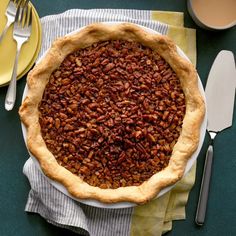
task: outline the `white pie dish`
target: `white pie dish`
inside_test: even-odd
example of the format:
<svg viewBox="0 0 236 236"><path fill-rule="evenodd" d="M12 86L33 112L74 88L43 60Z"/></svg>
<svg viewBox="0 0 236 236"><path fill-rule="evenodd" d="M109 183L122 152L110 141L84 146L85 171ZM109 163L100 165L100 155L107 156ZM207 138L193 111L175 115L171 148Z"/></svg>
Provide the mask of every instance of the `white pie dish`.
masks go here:
<svg viewBox="0 0 236 236"><path fill-rule="evenodd" d="M94 200L83 200L72 197L68 192L64 186L48 178L48 181L55 187L60 191L67 195L68 196L78 201L86 204L89 205L97 207L110 208L122 208L135 206L137 204L126 202L124 202L112 204L107 204ZM189 160L188 162L185 170L185 174L188 172L194 163L197 157L202 145L205 136L206 124L206 117L205 115L204 121L201 128L201 135L199 144L198 148ZM161 196L162 195L171 189L174 186L170 186L166 188L165 188L159 193L157 197ZM202 85L200 79L199 80L199 88L204 98L204 93ZM26 130L23 124L22 123L23 134L25 141L26 139ZM158 33L156 32L143 26L139 26L142 28L152 33ZM187 59L186 55L178 48L178 51L181 56ZM36 164L41 171L41 169L37 160L33 156L33 159ZM26 87L23 95L23 99L24 99L27 93L27 85ZM109 22L105 24L116 24L121 22ZM72 34L82 29L78 29L77 31L70 33Z"/></svg>

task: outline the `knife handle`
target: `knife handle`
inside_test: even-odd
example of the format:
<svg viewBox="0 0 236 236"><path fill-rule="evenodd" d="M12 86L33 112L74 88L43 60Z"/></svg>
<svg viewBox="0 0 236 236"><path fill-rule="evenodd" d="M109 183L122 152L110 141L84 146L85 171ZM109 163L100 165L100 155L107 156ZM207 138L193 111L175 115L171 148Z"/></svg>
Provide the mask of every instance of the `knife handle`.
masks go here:
<svg viewBox="0 0 236 236"><path fill-rule="evenodd" d="M197 209L195 221L197 225L201 226L205 223L204 222L206 211L207 206L209 189L211 176L211 172L213 159L213 145L210 145L208 148L206 155L205 163L204 167L202 180L201 184L200 195L199 197Z"/></svg>

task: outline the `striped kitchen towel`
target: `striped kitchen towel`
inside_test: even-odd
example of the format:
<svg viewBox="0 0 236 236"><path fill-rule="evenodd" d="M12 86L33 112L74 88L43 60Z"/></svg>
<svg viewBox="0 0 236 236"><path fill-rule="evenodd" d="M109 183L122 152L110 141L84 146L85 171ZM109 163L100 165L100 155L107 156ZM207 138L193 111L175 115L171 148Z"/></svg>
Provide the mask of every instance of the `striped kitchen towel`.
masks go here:
<svg viewBox="0 0 236 236"><path fill-rule="evenodd" d="M194 184L196 165L194 165L188 174L169 192L145 205L134 207L118 209L110 209L93 207L76 201L68 197L52 186L34 163L30 157L24 165L23 171L30 183L31 187L26 206L24 211L38 213L50 223L63 228L66 228L82 235L101 236L122 236L135 235L158 236L172 229L172 220L185 219L185 206L187 202L189 192ZM93 9L89 10L73 9L60 14L43 17L41 20L43 32L42 46L39 59L55 39L90 23L110 21L131 22L145 26L155 30L163 34L169 35L181 48L189 57L194 65L196 62L196 39L195 30L189 29L183 27L183 14L175 12L147 11L141 10L107 9Z"/></svg>

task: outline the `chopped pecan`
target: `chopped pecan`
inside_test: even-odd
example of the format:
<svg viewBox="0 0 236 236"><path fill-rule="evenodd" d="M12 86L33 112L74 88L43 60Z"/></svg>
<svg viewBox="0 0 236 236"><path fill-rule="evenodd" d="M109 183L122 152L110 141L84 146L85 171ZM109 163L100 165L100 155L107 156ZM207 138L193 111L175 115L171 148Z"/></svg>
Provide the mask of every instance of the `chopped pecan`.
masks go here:
<svg viewBox="0 0 236 236"><path fill-rule="evenodd" d="M167 166L174 146L177 141L181 131L182 123L185 113L185 98L179 80L174 72L162 57L150 49L138 43L118 40L97 43L68 55L58 69L52 74L46 87L39 107L40 115L40 123L42 135L49 150L53 153L59 164L65 167L91 185L103 188L117 188L123 186L140 185L154 174Z"/></svg>

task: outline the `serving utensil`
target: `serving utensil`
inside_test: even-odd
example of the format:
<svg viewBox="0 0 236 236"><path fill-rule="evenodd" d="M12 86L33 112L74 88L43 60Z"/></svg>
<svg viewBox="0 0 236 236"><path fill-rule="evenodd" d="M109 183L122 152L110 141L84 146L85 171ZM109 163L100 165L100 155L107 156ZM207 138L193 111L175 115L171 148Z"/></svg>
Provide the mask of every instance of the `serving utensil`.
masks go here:
<svg viewBox="0 0 236 236"><path fill-rule="evenodd" d="M210 182L212 165L213 159L213 143L217 133L231 126L232 125L235 93L236 73L234 57L233 53L230 51L222 50L217 56L211 68L208 78L205 90L207 106L208 118L207 130L211 138L211 141L206 154L205 164L203 174L200 193L196 215L195 222L199 225L203 225L204 223L207 205Z"/></svg>
<svg viewBox="0 0 236 236"><path fill-rule="evenodd" d="M5 100L5 109L8 111L12 110L14 106L16 97L16 86L17 68L20 51L22 46L29 38L31 34L32 22L32 7L28 5L28 1L26 1L23 6L22 6L17 9L15 23L14 21L13 37L17 44L17 48L15 60L11 79L7 92Z"/></svg>

